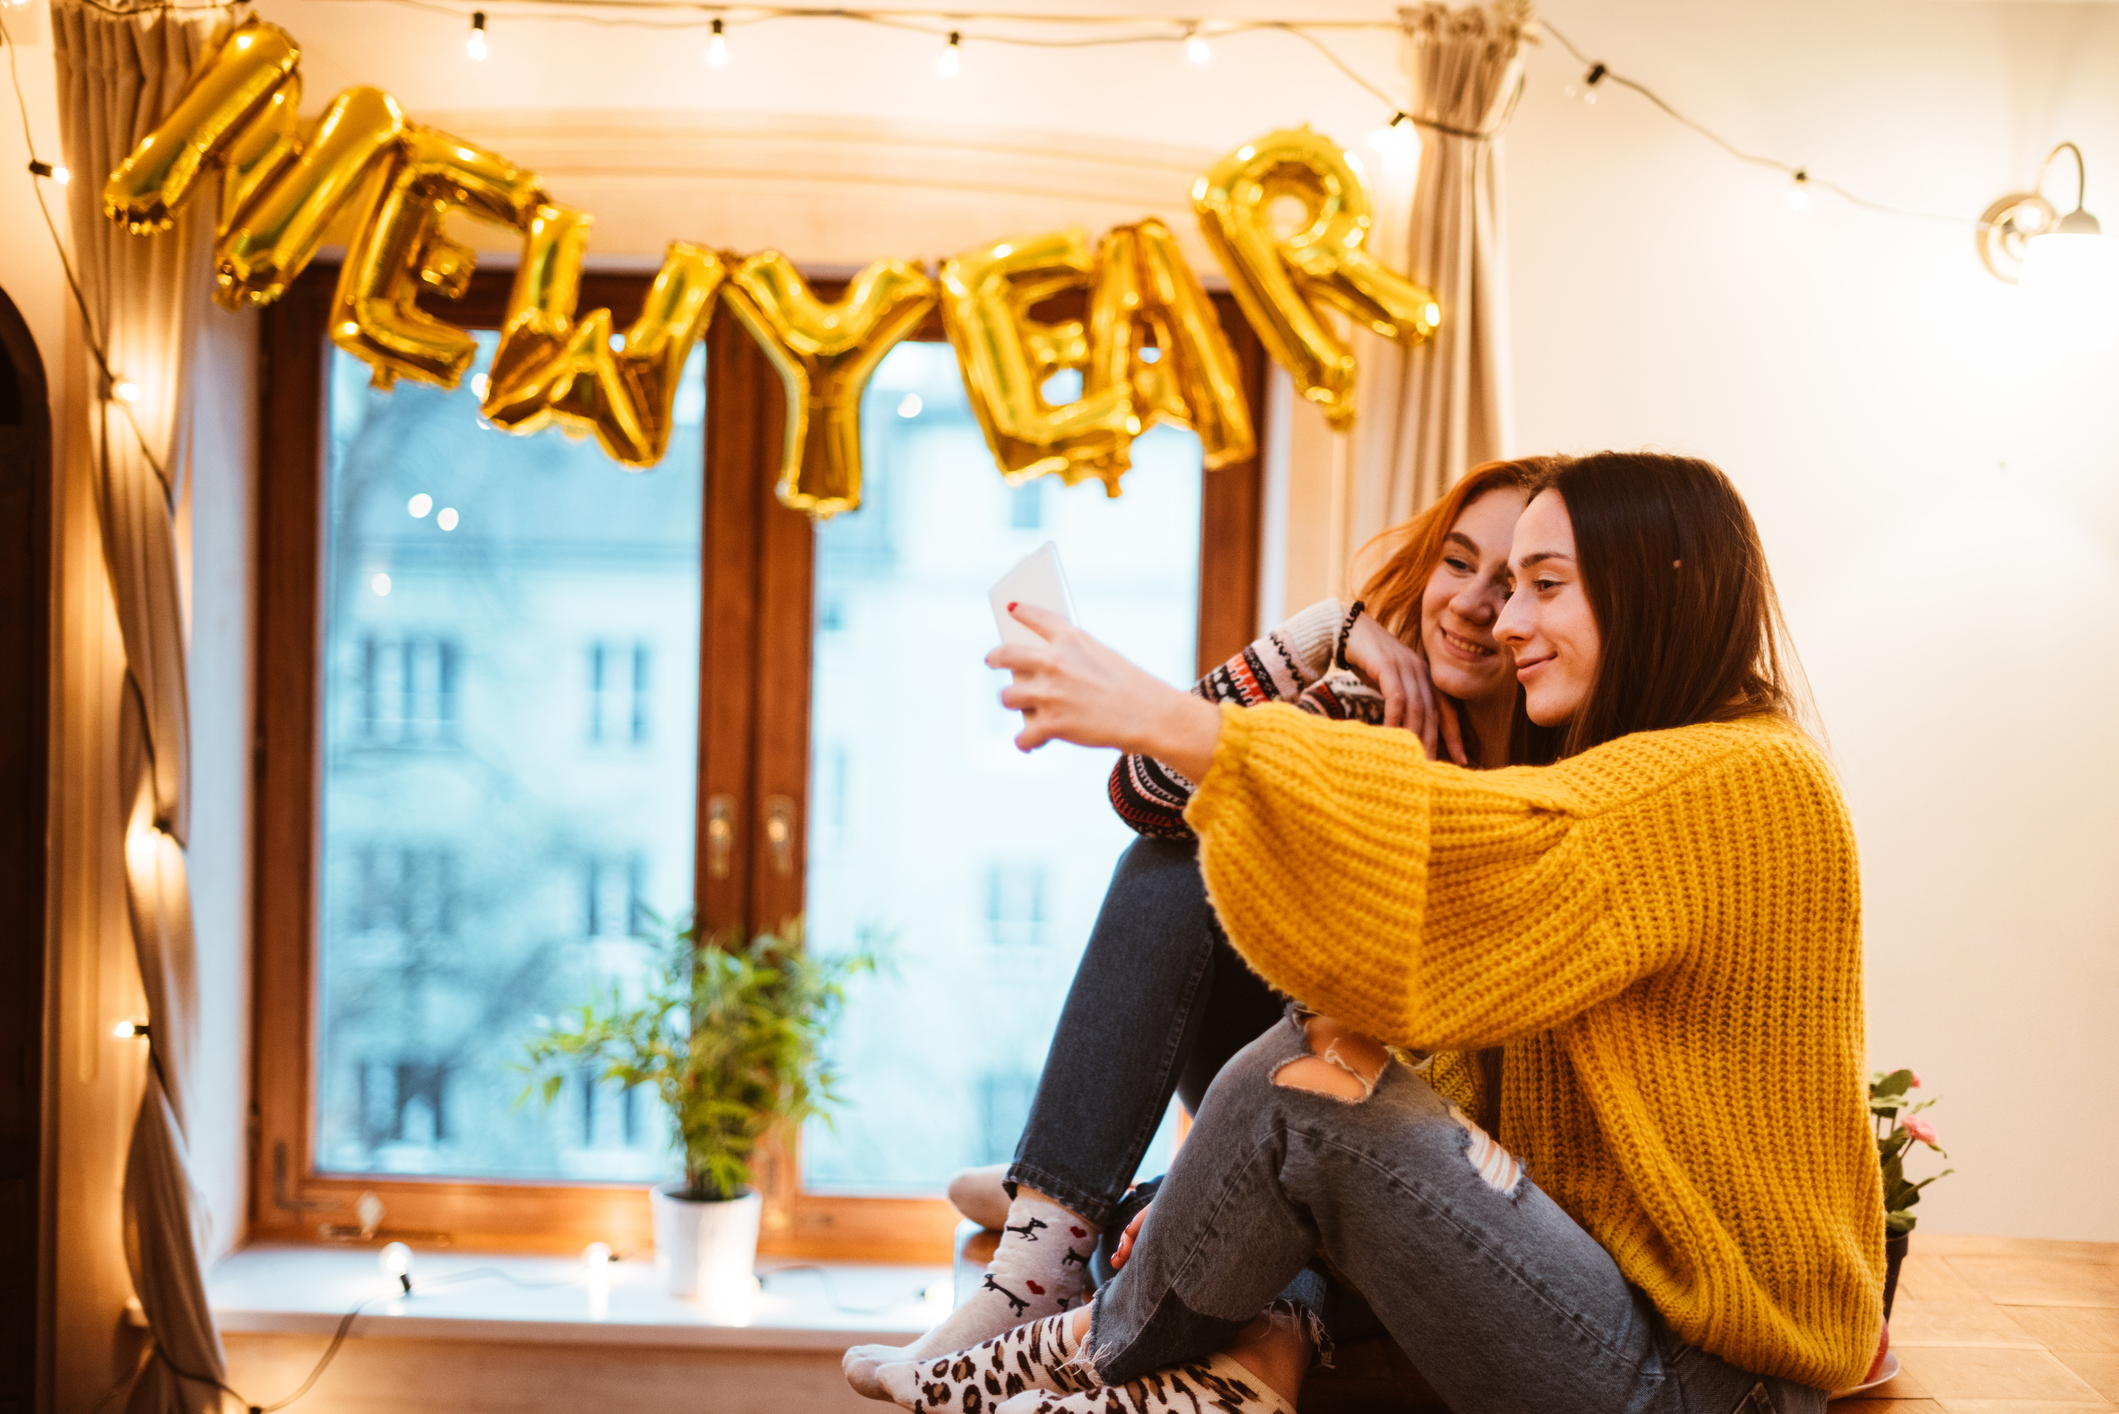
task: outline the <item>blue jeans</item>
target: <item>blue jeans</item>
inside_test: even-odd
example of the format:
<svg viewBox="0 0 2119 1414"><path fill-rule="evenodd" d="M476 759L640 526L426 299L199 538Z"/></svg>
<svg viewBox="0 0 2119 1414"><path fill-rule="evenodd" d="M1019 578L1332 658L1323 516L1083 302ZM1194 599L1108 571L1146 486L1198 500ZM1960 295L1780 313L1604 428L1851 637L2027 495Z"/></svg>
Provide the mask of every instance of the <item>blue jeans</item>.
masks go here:
<svg viewBox="0 0 2119 1414"><path fill-rule="evenodd" d="M1028 1185L1107 1230L1122 1227L1138 1204L1126 1204L1127 1190L1175 1092L1195 1114L1213 1078L1230 1057L1277 1022L1285 1004L1229 948L1208 902L1193 841L1142 838L1123 853L1069 991L1007 1183Z"/></svg>
<svg viewBox="0 0 2119 1414"><path fill-rule="evenodd" d="M1498 1190L1472 1161L1473 1134L1421 1078L1402 1065L1387 1065L1369 1098L1352 1102L1274 1082L1280 1067L1312 1051L1293 1013L1233 1058L1213 1084L1126 1267L1095 1296L1088 1354L1105 1383L1120 1383L1222 1349L1320 1252L1337 1274L1364 1295L1390 1334L1456 1414L1820 1414L1824 1393L1791 1382L1747 1373L1679 1339L1597 1243L1524 1175Z"/></svg>

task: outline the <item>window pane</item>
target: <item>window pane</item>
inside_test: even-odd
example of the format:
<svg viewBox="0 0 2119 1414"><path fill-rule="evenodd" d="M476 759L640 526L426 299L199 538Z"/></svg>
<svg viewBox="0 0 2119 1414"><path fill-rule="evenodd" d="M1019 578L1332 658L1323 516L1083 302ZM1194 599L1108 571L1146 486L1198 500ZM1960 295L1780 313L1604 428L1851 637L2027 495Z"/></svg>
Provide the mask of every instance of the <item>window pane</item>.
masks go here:
<svg viewBox="0 0 2119 1414"><path fill-rule="evenodd" d="M864 406L865 504L818 529L807 906L813 946L832 952L887 938L887 974L858 983L833 1047L846 1100L833 1125L811 1124L801 1143L805 1186L815 1191L938 1193L954 1168L1011 1157L1068 984L1119 852L1134 838L1109 809L1104 786L1114 755L1056 744L1026 757L1011 744L1020 719L997 704L1004 678L980 661L997 639L985 590L1019 559L1048 539L1058 543L1082 624L1173 684L1194 677L1201 465L1197 438L1165 427L1137 440L1123 498L1107 499L1098 483L1067 487L1050 477L1012 488L999 477L966 403L952 351L942 343L901 344L878 367Z"/></svg>
<svg viewBox="0 0 2119 1414"><path fill-rule="evenodd" d="M535 1098L517 1107L529 1077L517 1068L536 1019L581 1005L597 988L637 989L659 918L680 918L692 898L704 373L703 348L685 369L669 454L660 469L629 474L589 440L501 434L477 417L476 376L454 393L410 382L377 393L362 361L331 351L318 1040L317 1164L322 1171L645 1180L673 1173L667 1116L654 1096L569 1076L551 1109ZM480 331L476 375L487 367L497 336Z"/></svg>

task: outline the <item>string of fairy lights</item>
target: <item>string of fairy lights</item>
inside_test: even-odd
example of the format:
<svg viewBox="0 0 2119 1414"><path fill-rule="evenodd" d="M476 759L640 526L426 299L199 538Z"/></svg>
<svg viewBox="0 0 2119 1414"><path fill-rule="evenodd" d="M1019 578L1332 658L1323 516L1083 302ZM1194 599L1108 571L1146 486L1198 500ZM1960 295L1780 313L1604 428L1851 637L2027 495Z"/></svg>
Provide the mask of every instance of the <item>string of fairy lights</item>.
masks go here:
<svg viewBox="0 0 2119 1414"><path fill-rule="evenodd" d="M339 3L385 3L468 20L465 57L481 64L494 58L493 23L557 23L695 33L702 39L701 58L710 70L738 63L737 31L767 24L803 21L856 23L927 35L939 42L932 70L944 82L962 74L972 45L1067 50L1149 45L1173 47L1196 70L1213 65L1218 43L1243 35L1275 35L1303 44L1385 108L1385 117L1367 139L1374 151L1390 152L1404 127L1456 130L1415 118L1388 89L1366 77L1327 40L1327 36L1400 34L1399 21L1379 18L1224 19L1195 15L1124 15L961 12L788 6L722 7L681 0L520 0L506 9L466 9L436 0L335 0ZM1540 16L1532 29L1554 38L1584 69L1564 92L1590 106L1608 89L1626 89L1739 161L1788 175L1787 205L1800 212L1818 190L1875 213L1977 228L1981 221L1878 202L1812 173L1807 165L1751 152L1678 109L1649 85L1590 57L1550 20ZM157 474L168 481L131 409L140 397L139 385L114 369L44 196L44 185L66 186L72 176L63 164L40 158L4 14L33 0L0 0L0 45L5 45L37 200L101 376L101 401L121 408ZM104 0L80 0L86 7L109 14L186 13L232 10L239 0L119 7Z"/></svg>

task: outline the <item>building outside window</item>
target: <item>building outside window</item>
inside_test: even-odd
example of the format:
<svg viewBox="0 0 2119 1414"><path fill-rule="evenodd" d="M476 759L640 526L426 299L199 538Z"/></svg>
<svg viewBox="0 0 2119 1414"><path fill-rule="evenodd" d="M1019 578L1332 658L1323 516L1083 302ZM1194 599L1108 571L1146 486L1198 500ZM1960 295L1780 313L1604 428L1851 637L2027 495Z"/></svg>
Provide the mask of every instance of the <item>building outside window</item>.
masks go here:
<svg viewBox="0 0 2119 1414"><path fill-rule="evenodd" d="M330 360L326 662L345 710L326 723L315 1154L327 1170L509 1178L658 1178L668 1173L667 1120L657 1100L572 1078L558 1105L523 1104L522 1046L539 1019L576 1006L597 988L638 985L651 917L679 921L691 907L695 735L677 731L650 742L651 721L695 719L704 354L696 351L686 374L688 414L673 435L672 469L626 476L598 448L550 433L518 438L481 425L470 386L451 392L404 381L388 394L371 389L367 365L334 350ZM591 642L589 741L569 725L579 699L561 644ZM444 747L452 751L377 754L362 747ZM490 358L495 336L482 331L476 375ZM640 748L616 757L590 748L612 742ZM650 669L657 653L674 665L663 682Z"/></svg>

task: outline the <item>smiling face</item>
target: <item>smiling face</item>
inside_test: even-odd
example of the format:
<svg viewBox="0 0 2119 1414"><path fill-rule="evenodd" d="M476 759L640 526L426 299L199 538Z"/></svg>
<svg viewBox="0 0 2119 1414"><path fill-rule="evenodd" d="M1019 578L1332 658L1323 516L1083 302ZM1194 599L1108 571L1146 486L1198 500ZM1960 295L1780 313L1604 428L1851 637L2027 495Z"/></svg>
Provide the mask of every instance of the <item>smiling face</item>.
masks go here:
<svg viewBox="0 0 2119 1414"><path fill-rule="evenodd" d="M1541 727L1567 724L1587 701L1596 676L1601 650L1601 635L1581 579L1572 524L1564 502L1556 491L1547 489L1532 499L1515 522L1510 560L1513 590L1495 625L1494 637L1515 654L1516 677L1524 685L1526 714Z"/></svg>
<svg viewBox="0 0 2119 1414"><path fill-rule="evenodd" d="M1420 608L1420 639L1435 687L1469 706L1501 695L1512 701L1515 689L1514 660L1508 649L1496 641L1493 630L1505 601L1512 530L1527 501L1523 491L1502 487L1480 496L1464 507L1446 535L1441 558L1425 585Z"/></svg>

